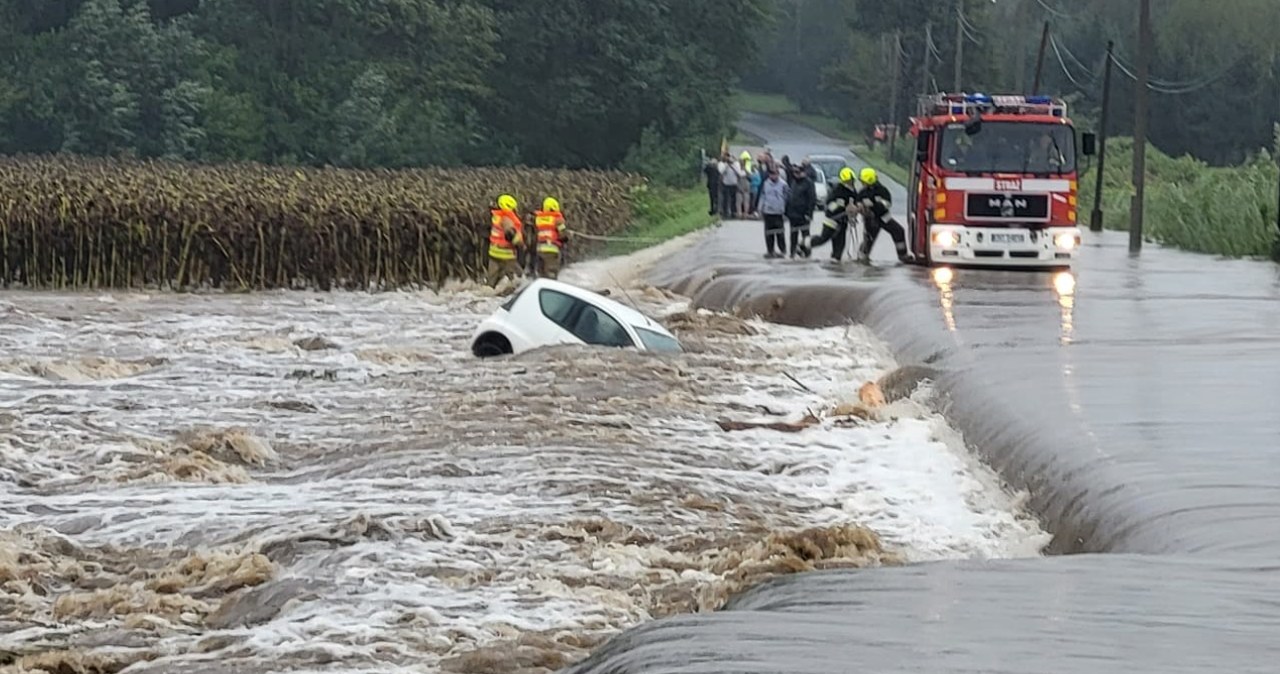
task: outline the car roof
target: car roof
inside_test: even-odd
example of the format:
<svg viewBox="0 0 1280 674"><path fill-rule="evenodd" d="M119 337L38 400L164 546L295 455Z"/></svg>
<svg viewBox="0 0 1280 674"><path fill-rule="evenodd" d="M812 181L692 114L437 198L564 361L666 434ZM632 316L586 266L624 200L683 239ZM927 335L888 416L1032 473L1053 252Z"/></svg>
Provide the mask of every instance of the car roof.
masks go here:
<svg viewBox="0 0 1280 674"><path fill-rule="evenodd" d="M550 279L537 279L530 284L527 289L535 291L544 288L561 292L581 300L589 302L607 310L616 317L637 327L642 327L670 335L666 328L649 317L633 308L625 305L610 298L582 287Z"/></svg>

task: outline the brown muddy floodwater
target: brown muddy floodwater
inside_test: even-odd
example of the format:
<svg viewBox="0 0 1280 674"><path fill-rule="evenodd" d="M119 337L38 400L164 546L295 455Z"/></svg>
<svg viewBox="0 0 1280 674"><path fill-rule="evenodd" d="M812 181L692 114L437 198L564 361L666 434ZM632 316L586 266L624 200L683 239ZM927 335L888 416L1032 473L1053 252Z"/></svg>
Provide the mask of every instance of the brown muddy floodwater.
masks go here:
<svg viewBox="0 0 1280 674"><path fill-rule="evenodd" d="M857 399L858 387L898 366L863 327L792 328L694 312L678 296L638 285L628 292L645 310L677 329L689 352L664 356L567 346L482 363L468 354L471 329L502 300L483 288L457 287L441 293L73 294L5 292L0 301L0 671L113 672L292 671L549 672L581 659L606 638L653 618L720 607L734 593L776 573L947 559L1036 556L1048 539L1013 495L966 451L958 435L929 409L927 384L862 419L835 417L834 407ZM812 411L822 422L799 432L721 430L716 420L796 422Z"/></svg>

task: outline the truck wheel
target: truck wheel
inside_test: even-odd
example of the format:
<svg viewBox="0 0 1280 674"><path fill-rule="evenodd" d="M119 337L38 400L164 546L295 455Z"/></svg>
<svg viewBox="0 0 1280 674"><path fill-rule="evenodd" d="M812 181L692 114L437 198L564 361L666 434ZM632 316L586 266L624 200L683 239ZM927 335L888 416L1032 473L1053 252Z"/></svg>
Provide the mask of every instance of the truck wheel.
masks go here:
<svg viewBox="0 0 1280 674"><path fill-rule="evenodd" d="M481 358L487 358L511 354L513 350L509 340L504 336L498 333L485 333L474 342L472 349L474 356Z"/></svg>

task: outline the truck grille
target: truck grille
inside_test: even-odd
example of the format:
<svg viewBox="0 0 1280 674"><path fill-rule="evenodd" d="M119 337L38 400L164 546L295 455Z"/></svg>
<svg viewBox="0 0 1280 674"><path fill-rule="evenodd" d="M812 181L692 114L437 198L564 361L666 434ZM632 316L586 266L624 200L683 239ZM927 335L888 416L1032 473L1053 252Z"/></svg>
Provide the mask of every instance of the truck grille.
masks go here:
<svg viewBox="0 0 1280 674"><path fill-rule="evenodd" d="M966 219L1025 221L1047 221L1049 217L1049 196L1044 194L967 193L966 198Z"/></svg>

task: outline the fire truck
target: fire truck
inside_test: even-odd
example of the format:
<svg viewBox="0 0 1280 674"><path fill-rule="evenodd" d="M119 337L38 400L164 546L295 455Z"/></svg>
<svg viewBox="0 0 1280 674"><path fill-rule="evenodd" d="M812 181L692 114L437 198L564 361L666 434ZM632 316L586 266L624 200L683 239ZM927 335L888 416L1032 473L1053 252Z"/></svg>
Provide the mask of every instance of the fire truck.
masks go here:
<svg viewBox="0 0 1280 674"><path fill-rule="evenodd" d="M921 97L910 131L916 142L908 190L908 243L919 263L931 266L1030 268L1070 268L1081 246L1081 232L1078 224L1076 135L1062 99L1048 96L1029 96L941 93ZM1094 134L1082 134L1080 155L1093 156L1095 141Z"/></svg>

